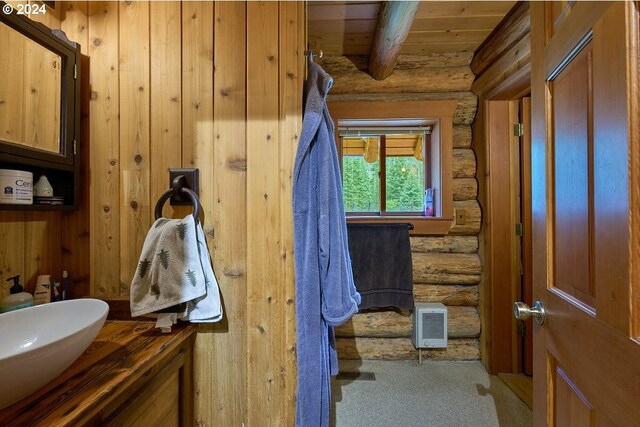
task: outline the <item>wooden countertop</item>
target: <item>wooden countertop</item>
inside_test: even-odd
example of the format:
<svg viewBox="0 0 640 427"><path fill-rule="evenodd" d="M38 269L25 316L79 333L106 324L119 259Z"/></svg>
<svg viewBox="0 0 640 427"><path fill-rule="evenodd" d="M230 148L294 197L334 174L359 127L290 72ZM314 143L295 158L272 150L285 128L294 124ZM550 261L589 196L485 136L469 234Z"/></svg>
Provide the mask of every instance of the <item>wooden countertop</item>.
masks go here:
<svg viewBox="0 0 640 427"><path fill-rule="evenodd" d="M30 396L0 411L0 426L60 426L100 424L100 420L120 405L167 363L184 352L185 345L192 346L195 338L196 325L186 324L174 326L171 334L163 334L150 322L122 321L107 321L99 334L83 355L56 379Z"/></svg>

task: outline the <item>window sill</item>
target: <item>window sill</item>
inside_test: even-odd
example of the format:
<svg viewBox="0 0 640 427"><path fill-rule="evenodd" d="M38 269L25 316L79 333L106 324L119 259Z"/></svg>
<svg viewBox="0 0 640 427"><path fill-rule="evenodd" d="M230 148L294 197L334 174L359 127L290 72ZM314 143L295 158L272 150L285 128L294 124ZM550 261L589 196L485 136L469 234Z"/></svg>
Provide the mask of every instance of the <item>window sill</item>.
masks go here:
<svg viewBox="0 0 640 427"><path fill-rule="evenodd" d="M388 216L347 216L347 223L350 224L374 223L378 224L391 223L413 223L414 229L410 231L410 235L447 235L453 223L453 218L426 217L418 216Z"/></svg>

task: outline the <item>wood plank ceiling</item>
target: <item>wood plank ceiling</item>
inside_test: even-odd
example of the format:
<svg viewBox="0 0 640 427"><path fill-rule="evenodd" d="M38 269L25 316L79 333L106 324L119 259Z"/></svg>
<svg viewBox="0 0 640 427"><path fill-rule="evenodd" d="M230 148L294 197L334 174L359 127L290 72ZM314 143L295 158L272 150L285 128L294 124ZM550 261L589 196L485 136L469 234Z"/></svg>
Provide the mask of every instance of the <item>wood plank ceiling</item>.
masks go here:
<svg viewBox="0 0 640 427"><path fill-rule="evenodd" d="M457 52L464 51L473 52L485 39L515 3L514 1L425 1L420 4L410 31L400 53L405 54L421 54L431 52ZM325 55L366 55L370 53L372 42L374 38L378 16L382 2L362 1L332 2L310 1L308 5L308 39L310 47L317 52L322 50Z"/></svg>

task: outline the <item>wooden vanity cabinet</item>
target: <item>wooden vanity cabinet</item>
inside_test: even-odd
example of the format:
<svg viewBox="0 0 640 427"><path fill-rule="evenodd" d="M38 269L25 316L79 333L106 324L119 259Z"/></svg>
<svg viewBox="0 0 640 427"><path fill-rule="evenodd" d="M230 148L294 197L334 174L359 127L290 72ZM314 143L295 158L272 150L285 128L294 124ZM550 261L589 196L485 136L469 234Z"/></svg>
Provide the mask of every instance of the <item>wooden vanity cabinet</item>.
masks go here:
<svg viewBox="0 0 640 427"><path fill-rule="evenodd" d="M47 426L111 426L188 427L194 425L193 350L197 327L191 324L176 325L170 334L162 334L152 322L108 321L92 344L79 359L56 379L41 389L11 406L0 411L0 426L6 427Z"/></svg>
<svg viewBox="0 0 640 427"><path fill-rule="evenodd" d="M168 361L160 362L134 384L123 390L119 399L117 399L89 424L112 427L120 427L124 426L135 427L155 427L159 426L172 427L193 426L193 374L192 370L193 340L189 340L180 346L177 354L171 354L172 358Z"/></svg>

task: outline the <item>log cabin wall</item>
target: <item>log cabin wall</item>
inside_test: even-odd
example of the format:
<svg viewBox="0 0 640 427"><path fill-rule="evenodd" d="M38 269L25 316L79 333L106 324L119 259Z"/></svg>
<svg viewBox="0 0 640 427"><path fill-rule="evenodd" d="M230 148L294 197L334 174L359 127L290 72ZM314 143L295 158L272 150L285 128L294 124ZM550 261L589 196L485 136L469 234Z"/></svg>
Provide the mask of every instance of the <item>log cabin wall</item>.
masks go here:
<svg viewBox="0 0 640 427"><path fill-rule="evenodd" d="M368 57L364 56L326 56L318 61L335 80L329 96L329 101L427 100L442 99L454 99L459 102L453 118L453 187L454 209L464 209L466 216L465 224L453 224L448 236L411 236L414 282L415 302L441 302L448 306L448 349L424 351L428 358L451 360L470 360L480 358L479 343L481 323L478 311L479 289L482 268L478 252L478 235L481 224L481 213L477 198L476 161L471 145L471 125L476 113L476 97L470 90L474 77L469 65L473 54L469 52L449 52L415 55L400 55L393 73L383 81L376 81L366 73ZM394 311L359 313L350 321L336 330L339 356L345 359L418 359L418 353L411 342L412 323L409 313L398 313Z"/></svg>
<svg viewBox="0 0 640 427"><path fill-rule="evenodd" d="M292 169L301 123L306 14L303 2L90 2L56 2L56 9L43 17L51 28L62 28L71 39L80 43L86 60L83 66L83 185L84 195L80 210L70 214L54 212L0 212L0 279L21 273L33 288L36 275L68 269L75 280L75 294L107 299L128 299L129 286L157 199L169 186L168 167L199 167L203 222L223 298L224 320L218 324L200 326L195 345L195 402L197 425L294 425L295 364L295 329L291 197ZM165 205L164 216L185 216L191 210Z"/></svg>

